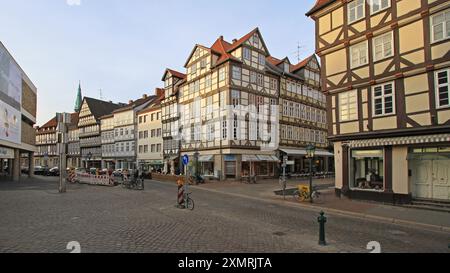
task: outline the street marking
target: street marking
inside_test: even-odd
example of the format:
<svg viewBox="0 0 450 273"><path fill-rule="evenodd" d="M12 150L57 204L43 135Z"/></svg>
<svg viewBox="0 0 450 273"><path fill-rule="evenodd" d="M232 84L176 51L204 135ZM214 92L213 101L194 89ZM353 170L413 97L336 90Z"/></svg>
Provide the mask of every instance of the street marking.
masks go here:
<svg viewBox="0 0 450 273"><path fill-rule="evenodd" d="M372 241L368 243L366 249L369 250L373 250L369 253L381 253L381 244L379 242L375 241Z"/></svg>

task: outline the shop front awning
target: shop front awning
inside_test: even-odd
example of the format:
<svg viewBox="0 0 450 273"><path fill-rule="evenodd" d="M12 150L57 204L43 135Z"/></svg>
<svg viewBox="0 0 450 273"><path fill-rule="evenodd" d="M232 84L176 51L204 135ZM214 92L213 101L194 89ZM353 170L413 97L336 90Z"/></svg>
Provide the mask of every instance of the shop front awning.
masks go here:
<svg viewBox="0 0 450 273"><path fill-rule="evenodd" d="M420 154L410 153L409 155L408 153L407 159L408 161L412 161L431 160L449 160L450 158L450 153L435 153L425 154L427 153Z"/></svg>
<svg viewBox="0 0 450 273"><path fill-rule="evenodd" d="M263 161L268 162L278 162L279 160L276 156L268 155L242 155L242 162L259 162Z"/></svg>
<svg viewBox="0 0 450 273"><path fill-rule="evenodd" d="M316 156L328 156L333 157L334 155L334 154L324 150L316 150L315 153Z"/></svg>
<svg viewBox="0 0 450 273"><path fill-rule="evenodd" d="M436 135L431 135L413 136L401 137L385 138L369 139L349 141L348 144L349 147L353 148L381 146L406 145L417 144L440 143L445 142L450 142L450 134L438 134Z"/></svg>
<svg viewBox="0 0 450 273"><path fill-rule="evenodd" d="M264 155L257 155L257 156L261 161L274 162L278 162L279 160L276 156Z"/></svg>
<svg viewBox="0 0 450 273"><path fill-rule="evenodd" d="M307 155L306 149L280 149L280 150L288 155L298 155L302 156L303 155Z"/></svg>
<svg viewBox="0 0 450 273"><path fill-rule="evenodd" d="M257 162L261 160L255 155L242 155L242 162Z"/></svg>
<svg viewBox="0 0 450 273"><path fill-rule="evenodd" d="M201 162L214 162L214 156L212 155L202 155L204 156L199 156L198 161Z"/></svg>

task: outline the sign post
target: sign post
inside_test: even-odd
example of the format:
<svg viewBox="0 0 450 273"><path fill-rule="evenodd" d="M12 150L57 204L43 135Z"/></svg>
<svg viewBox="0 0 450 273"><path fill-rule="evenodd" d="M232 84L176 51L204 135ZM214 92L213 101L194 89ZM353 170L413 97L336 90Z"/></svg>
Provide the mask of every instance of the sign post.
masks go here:
<svg viewBox="0 0 450 273"><path fill-rule="evenodd" d="M58 145L59 161L59 193L65 193L66 191L65 174L66 176L66 158L67 146L66 148L67 142L67 125L71 123L71 114L67 113L57 113L56 116L58 124L57 131L57 139Z"/></svg>
<svg viewBox="0 0 450 273"><path fill-rule="evenodd" d="M186 196L188 192L188 184L189 178L188 171L189 157L188 155L184 155L182 159L184 167L185 167L185 181L184 185L185 189L184 195L185 193L185 206L187 209L187 200Z"/></svg>
<svg viewBox="0 0 450 273"><path fill-rule="evenodd" d="M285 199L286 182L286 171L288 156L284 156L283 159L283 165L282 163L283 171L282 186L283 188L283 198Z"/></svg>

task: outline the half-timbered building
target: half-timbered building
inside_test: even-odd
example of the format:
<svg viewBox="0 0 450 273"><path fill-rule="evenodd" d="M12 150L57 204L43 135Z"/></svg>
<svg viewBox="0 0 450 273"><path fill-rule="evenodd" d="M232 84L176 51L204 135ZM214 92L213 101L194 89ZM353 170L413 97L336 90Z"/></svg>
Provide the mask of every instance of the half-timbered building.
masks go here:
<svg viewBox="0 0 450 273"><path fill-rule="evenodd" d="M316 21L316 47L322 63L322 88L327 94L329 140L334 141L336 173L336 192L353 198L375 199L390 202L409 202L414 199L450 200L450 92L449 88L450 66L450 2L446 0L354 0L350 1L318 0L312 10L306 14Z"/></svg>

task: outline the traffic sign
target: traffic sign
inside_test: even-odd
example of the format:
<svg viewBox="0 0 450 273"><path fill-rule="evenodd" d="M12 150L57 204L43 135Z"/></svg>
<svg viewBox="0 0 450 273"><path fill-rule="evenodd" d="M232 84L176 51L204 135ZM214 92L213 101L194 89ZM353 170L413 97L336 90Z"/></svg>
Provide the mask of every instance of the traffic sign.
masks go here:
<svg viewBox="0 0 450 273"><path fill-rule="evenodd" d="M183 163L184 165L188 165L189 161L189 156L188 155L184 155L183 158Z"/></svg>

